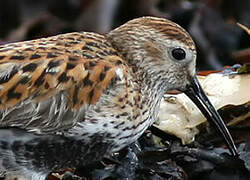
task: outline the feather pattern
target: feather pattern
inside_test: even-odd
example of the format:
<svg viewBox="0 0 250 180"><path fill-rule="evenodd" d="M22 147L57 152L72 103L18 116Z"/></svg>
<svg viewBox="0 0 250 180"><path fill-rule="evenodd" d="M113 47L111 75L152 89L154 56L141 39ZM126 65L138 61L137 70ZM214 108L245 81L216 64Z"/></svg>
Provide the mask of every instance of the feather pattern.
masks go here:
<svg viewBox="0 0 250 180"><path fill-rule="evenodd" d="M38 131L48 131L65 129L72 126L84 116L84 110L88 105L96 103L107 88L120 77L116 70L121 70L124 74L124 66L118 52L105 40L104 36L92 33L70 33L42 39L9 44L0 47L0 121L0 127L15 126Z"/></svg>

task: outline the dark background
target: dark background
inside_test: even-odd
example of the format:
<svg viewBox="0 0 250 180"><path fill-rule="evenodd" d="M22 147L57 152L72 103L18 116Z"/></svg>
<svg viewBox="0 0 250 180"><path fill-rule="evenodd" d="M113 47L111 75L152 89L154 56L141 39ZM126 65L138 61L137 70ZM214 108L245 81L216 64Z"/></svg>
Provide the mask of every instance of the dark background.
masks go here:
<svg viewBox="0 0 250 180"><path fill-rule="evenodd" d="M250 46L250 40L249 35L236 25L236 21L250 28L250 0L202 0L198 1L172 0L0 0L0 44L51 36L56 34L77 31L94 31L100 33L105 33L131 19L142 16L148 15L168 18L181 25L190 32L196 43L198 51L198 70L211 69L220 69L226 65L232 65L238 63L235 57L235 53L242 49Z"/></svg>
<svg viewBox="0 0 250 180"><path fill-rule="evenodd" d="M197 59L198 70L209 70L220 69L227 65L233 65L239 62L237 54L242 50L250 47L250 36L235 24L238 22L250 28L250 0L196 0L191 1L179 0L0 0L0 44L46 37L62 33L77 31L94 31L100 33L106 33L112 29L134 18L148 15L168 18L184 27L189 32L196 42L198 53L198 61ZM114 172L118 172L115 175L121 179L121 175L127 178L131 176L143 179L143 174L147 180L149 176L155 179L161 179L173 177L197 179L226 179L249 179L249 171L244 170L240 171L237 164L232 164L230 168L225 168L224 165L231 165L221 157L223 166L218 168L218 164L204 161L197 162L191 158L181 157L178 165L178 160L168 161L162 165L157 162L167 159L164 151L157 151L142 153L142 160L138 162L136 155L136 146L132 146L124 153L124 157L120 158L121 165L117 168L106 171L99 169L90 168L85 171L81 168L79 171L86 173L92 170L89 176L93 178L100 179L100 177L114 177ZM151 147L150 141L146 141L144 136L141 140L143 145ZM130 165L139 163L139 167L135 175L134 167ZM249 156L250 146L248 142L246 150ZM182 146L178 146L175 151L182 151ZM118 156L122 156L122 150ZM246 156L248 162L250 158ZM160 156L160 160L155 158ZM183 167L184 171L179 167Z"/></svg>

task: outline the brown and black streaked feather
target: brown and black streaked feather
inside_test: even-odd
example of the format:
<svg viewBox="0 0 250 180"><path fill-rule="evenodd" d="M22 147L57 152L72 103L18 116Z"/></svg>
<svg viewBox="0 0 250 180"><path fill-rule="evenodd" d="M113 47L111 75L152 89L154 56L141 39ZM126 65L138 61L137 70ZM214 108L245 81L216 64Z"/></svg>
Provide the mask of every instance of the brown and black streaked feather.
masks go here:
<svg viewBox="0 0 250 180"><path fill-rule="evenodd" d="M59 107L61 103L65 103L65 111L77 111L85 105L94 104L98 101L102 94L117 77L116 70L119 68L123 69L122 60L115 49L108 43L104 36L93 33L68 33L47 38L17 43L8 44L0 47L0 127L12 125L11 126L25 126L33 128L48 123L40 119L49 110L44 107L39 109L40 106L48 106L57 103ZM34 108L32 112L26 109L35 106L39 106ZM60 128L59 122L52 128ZM68 119L66 124L73 124ZM32 117L34 122L27 119ZM39 111L36 115L33 111ZM64 102L56 102L59 100ZM62 108L58 107L54 110Z"/></svg>

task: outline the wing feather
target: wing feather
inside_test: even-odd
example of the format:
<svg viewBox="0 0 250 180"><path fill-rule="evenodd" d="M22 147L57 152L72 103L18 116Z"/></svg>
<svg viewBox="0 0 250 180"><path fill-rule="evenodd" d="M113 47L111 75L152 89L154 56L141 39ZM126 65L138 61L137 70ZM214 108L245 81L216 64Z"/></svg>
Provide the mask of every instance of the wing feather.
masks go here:
<svg viewBox="0 0 250 180"><path fill-rule="evenodd" d="M116 51L106 40L104 36L92 33L70 33L37 40L8 44L0 48L0 127L14 126L37 131L56 131L67 128L76 123L79 119L84 117L85 106L97 103L103 93L117 78L116 70L119 68L124 69L124 65L122 64L122 60Z"/></svg>

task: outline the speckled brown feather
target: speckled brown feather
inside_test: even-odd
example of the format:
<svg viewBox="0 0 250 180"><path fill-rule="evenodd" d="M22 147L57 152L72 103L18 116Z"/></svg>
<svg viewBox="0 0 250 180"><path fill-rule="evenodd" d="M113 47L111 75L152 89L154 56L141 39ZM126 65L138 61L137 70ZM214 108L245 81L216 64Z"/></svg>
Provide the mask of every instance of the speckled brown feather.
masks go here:
<svg viewBox="0 0 250 180"><path fill-rule="evenodd" d="M149 18L147 17L145 18L137 19L130 21L130 22L132 26L139 23L144 24L142 25L147 26L166 36L170 39L175 40L177 40L183 43L192 50L194 51L195 49L195 45L192 39L188 33L181 27L179 25L172 22L166 19L155 18L153 17Z"/></svg>
<svg viewBox="0 0 250 180"><path fill-rule="evenodd" d="M16 105L26 99L31 97L37 101L41 101L54 95L61 91L68 91L68 103L70 107L78 109L84 104L93 104L97 102L102 93L116 76L115 72L118 67L122 67L122 60L118 55L117 51L106 41L104 36L93 33L70 33L37 40L8 44L0 47L0 98L1 100L0 109L5 109Z"/></svg>

